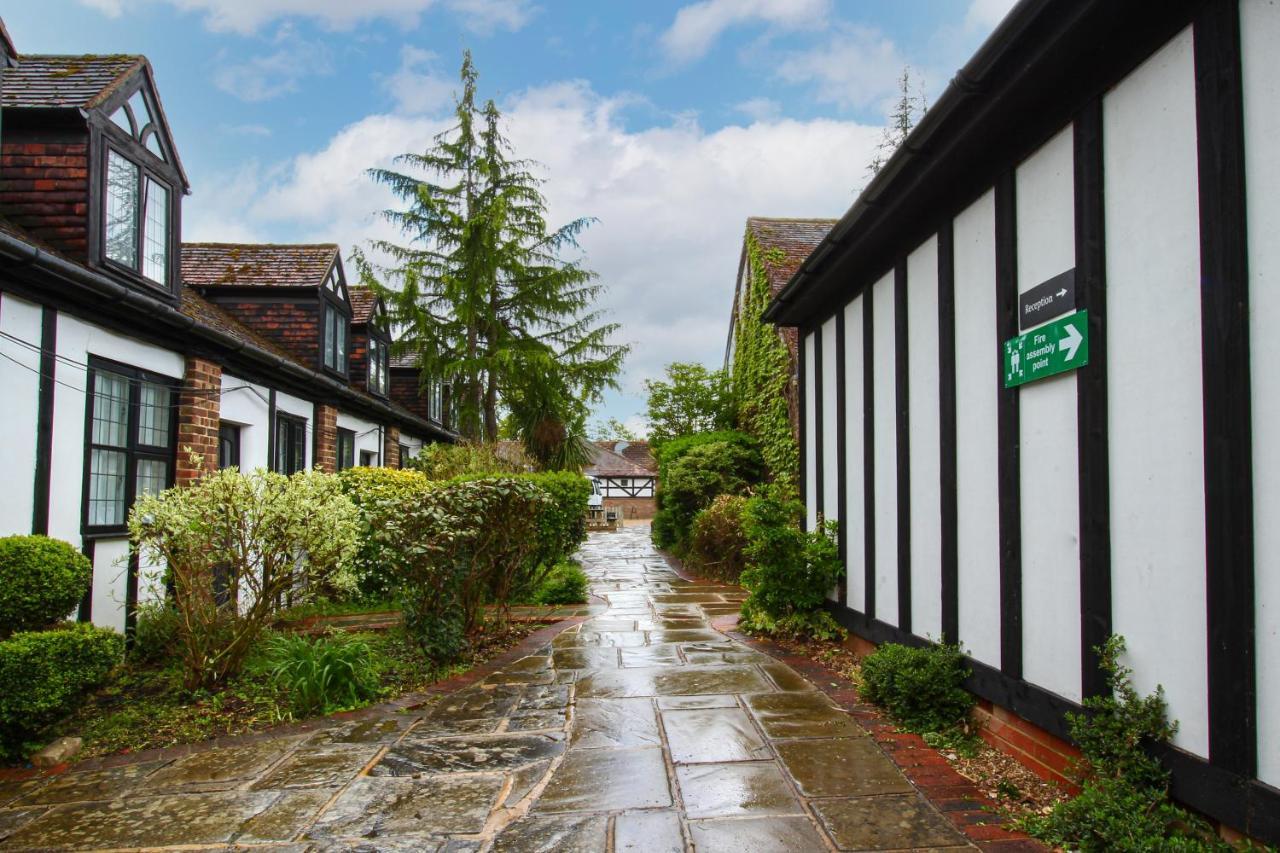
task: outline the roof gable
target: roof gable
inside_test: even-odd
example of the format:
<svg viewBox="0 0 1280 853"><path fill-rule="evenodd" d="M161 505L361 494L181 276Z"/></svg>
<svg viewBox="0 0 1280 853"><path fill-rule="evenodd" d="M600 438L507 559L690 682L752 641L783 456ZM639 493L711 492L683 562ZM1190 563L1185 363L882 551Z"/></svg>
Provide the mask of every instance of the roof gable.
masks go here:
<svg viewBox="0 0 1280 853"><path fill-rule="evenodd" d="M252 287L275 288L287 287L328 289L344 301L349 301L336 244L269 244L183 243L182 248L182 279L185 284L199 288L231 287L244 288Z"/></svg>
<svg viewBox="0 0 1280 853"><path fill-rule="evenodd" d="M756 242L762 250L762 260L769 282L770 297L777 294L838 221L834 219L804 219L752 217L747 220L747 232Z"/></svg>
<svg viewBox="0 0 1280 853"><path fill-rule="evenodd" d="M585 475L600 477L637 477L642 478L655 476L653 472L644 468L622 455L593 443L589 447L592 457L592 461L584 471Z"/></svg>

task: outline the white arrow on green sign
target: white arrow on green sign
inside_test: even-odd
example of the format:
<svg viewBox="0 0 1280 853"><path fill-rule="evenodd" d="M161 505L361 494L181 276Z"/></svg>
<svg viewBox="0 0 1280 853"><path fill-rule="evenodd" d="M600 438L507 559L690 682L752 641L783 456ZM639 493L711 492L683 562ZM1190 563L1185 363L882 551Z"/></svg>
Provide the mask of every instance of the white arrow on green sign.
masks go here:
<svg viewBox="0 0 1280 853"><path fill-rule="evenodd" d="M1088 363L1089 356L1087 311L1082 310L1005 341L1003 348L1003 367L1004 387L1010 388L1080 367Z"/></svg>

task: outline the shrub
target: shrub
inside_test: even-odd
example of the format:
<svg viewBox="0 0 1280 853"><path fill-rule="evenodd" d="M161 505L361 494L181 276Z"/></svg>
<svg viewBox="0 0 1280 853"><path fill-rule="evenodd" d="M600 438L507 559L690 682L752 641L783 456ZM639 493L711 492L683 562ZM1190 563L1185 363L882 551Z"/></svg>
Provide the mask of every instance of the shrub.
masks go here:
<svg viewBox="0 0 1280 853"><path fill-rule="evenodd" d="M133 639L128 650L128 657L133 661L148 663L164 660L174 651L178 643L179 627L179 613L170 601L152 601L138 605Z"/></svg>
<svg viewBox="0 0 1280 853"><path fill-rule="evenodd" d="M276 686L288 692L294 714L300 717L351 707L378 695L382 691L372 648L366 641L341 634L313 637L290 634L279 634L272 637L266 645L265 660L270 676Z"/></svg>
<svg viewBox="0 0 1280 853"><path fill-rule="evenodd" d="M667 466L665 478L661 482L659 499L662 513L668 516L663 523L674 537L673 547L681 554L686 549L694 517L718 496L724 494L741 494L762 480L763 464L758 450L736 442L720 441L694 446Z"/></svg>
<svg viewBox="0 0 1280 853"><path fill-rule="evenodd" d="M338 476L344 492L352 501L360 512L360 535L357 549L351 561L352 570L355 576L358 596L367 602L395 599L401 584L393 569L393 563L385 552L387 546L372 533L383 525L385 513L398 512L401 505L416 500L431 484L421 471L363 467L345 469Z"/></svg>
<svg viewBox="0 0 1280 853"><path fill-rule="evenodd" d="M0 637L16 632L40 629L66 618L79 603L91 581L91 567L87 558L66 542L38 535L0 537Z"/></svg>
<svg viewBox="0 0 1280 853"><path fill-rule="evenodd" d="M537 517L537 548L521 568L521 572L513 581L512 591L518 596L528 590L538 589L545 576L558 564L569 559L587 539L586 519L591 489L590 481L583 475L573 472L548 472L524 475L522 479L535 485L545 493L548 499Z"/></svg>
<svg viewBox="0 0 1280 853"><path fill-rule="evenodd" d="M665 480L667 467L696 447L713 443L729 443L748 451L758 450L759 446L755 438L745 433L732 430L721 430L710 432L694 433L678 436L667 441L655 448L659 480Z"/></svg>
<svg viewBox="0 0 1280 853"><path fill-rule="evenodd" d="M392 512L381 512L382 524L374 534L381 540L396 575L402 578L405 628L431 660L444 664L458 659L479 624L482 604L488 592L497 590L504 605L513 580L525 562L537 551L537 523L548 499L544 491L528 480L506 477L449 481L425 490L415 501L396 502Z"/></svg>
<svg viewBox="0 0 1280 853"><path fill-rule="evenodd" d="M354 503L342 493L338 478L309 470L290 476L263 471L245 474L229 468L209 475L195 484L138 498L129 515L130 536L150 560L167 566L179 619L179 635L188 688L215 686L239 671L249 650L282 602L297 603L336 590L355 591L355 579L346 566L356 551L360 519Z"/></svg>
<svg viewBox="0 0 1280 853"><path fill-rule="evenodd" d="M961 684L971 673L958 646L934 645L916 648L887 642L861 661L861 694L864 699L886 709L895 722L904 729L924 735L940 736L951 741L962 739L952 735L967 734L967 723L975 699Z"/></svg>
<svg viewBox="0 0 1280 853"><path fill-rule="evenodd" d="M101 683L121 658L124 638L115 632L85 624L78 624L50 631L17 633L0 642L0 750L11 756L19 755L25 742L38 733L42 727L71 711L78 696L84 691Z"/></svg>
<svg viewBox="0 0 1280 853"><path fill-rule="evenodd" d="M1131 683L1131 671L1118 661L1125 648L1123 638L1114 635L1098 650L1110 690L1105 695L1084 699L1085 713L1067 713L1070 734L1082 751L1084 762L1080 767L1081 795L1057 804L1048 815L1031 814L1019 820L1022 830L1057 846L1084 851L1131 851L1162 850L1231 851L1238 849L1216 837L1206 822L1169 801L1167 772L1152 754L1151 748L1172 738L1178 727L1167 720L1167 707L1161 686L1151 696L1141 697Z"/></svg>
<svg viewBox="0 0 1280 853"><path fill-rule="evenodd" d="M692 528L687 558L700 571L717 579L737 583L745 566L745 552L747 541L743 516L749 499L736 495L719 495L710 505L695 516Z"/></svg>
<svg viewBox="0 0 1280 853"><path fill-rule="evenodd" d="M747 543L745 550L746 566L740 580L750 593L743 603L741 625L745 630L761 633L832 639L844 633L826 610L820 609L830 591L844 574L835 539L836 525L830 522L818 530L806 532L799 528L803 507L784 486L772 485L763 488L760 494L748 500L743 512L744 527Z"/></svg>
<svg viewBox="0 0 1280 853"><path fill-rule="evenodd" d="M556 564L543 579L533 596L533 602L542 605L561 605L585 603L588 595L588 578L577 563L566 561Z"/></svg>
<svg viewBox="0 0 1280 853"><path fill-rule="evenodd" d="M507 442L500 446L492 443L461 442L456 444L437 443L424 446L421 452L408 463L411 469L422 473L430 480L447 480L462 476L473 475L516 474L533 470L533 466L517 443Z"/></svg>

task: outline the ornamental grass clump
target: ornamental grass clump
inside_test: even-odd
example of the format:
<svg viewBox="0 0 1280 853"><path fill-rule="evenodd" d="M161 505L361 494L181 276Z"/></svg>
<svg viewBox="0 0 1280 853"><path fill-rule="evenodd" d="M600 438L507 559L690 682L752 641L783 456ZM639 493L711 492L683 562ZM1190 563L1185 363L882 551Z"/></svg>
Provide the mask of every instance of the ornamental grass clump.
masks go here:
<svg viewBox="0 0 1280 853"><path fill-rule="evenodd" d="M166 566L178 619L177 633L188 689L217 687L241 670L248 653L281 604L298 604L317 596L354 593L357 582L348 565L357 548L359 516L355 505L342 493L337 477L308 470L291 476L263 471L246 473L229 469L209 474L195 484L139 497L129 515L131 539L150 563Z"/></svg>
<svg viewBox="0 0 1280 853"><path fill-rule="evenodd" d="M368 642L360 638L337 634L313 637L281 633L270 638L265 647L265 666L270 677L276 686L288 693L295 717L300 718L350 708L379 695L381 689L374 651Z"/></svg>

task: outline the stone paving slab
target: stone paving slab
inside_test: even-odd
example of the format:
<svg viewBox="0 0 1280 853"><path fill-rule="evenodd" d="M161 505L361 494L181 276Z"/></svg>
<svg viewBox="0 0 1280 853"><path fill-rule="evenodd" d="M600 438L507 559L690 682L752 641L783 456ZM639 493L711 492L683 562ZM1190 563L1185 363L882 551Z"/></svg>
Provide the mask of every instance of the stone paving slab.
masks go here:
<svg viewBox="0 0 1280 853"><path fill-rule="evenodd" d="M551 633L477 678L462 679L434 702L414 702L204 749L186 748L31 780L0 781L0 850L150 848L328 851L554 851L675 853L679 851L801 851L973 847L955 824L971 814L942 812L920 795L880 742L801 673L754 642L741 642L713 629L711 620L736 611L741 589L683 579L649 543L647 527L629 527L615 534L593 534L580 555L594 595L607 602L555 636Z"/></svg>

